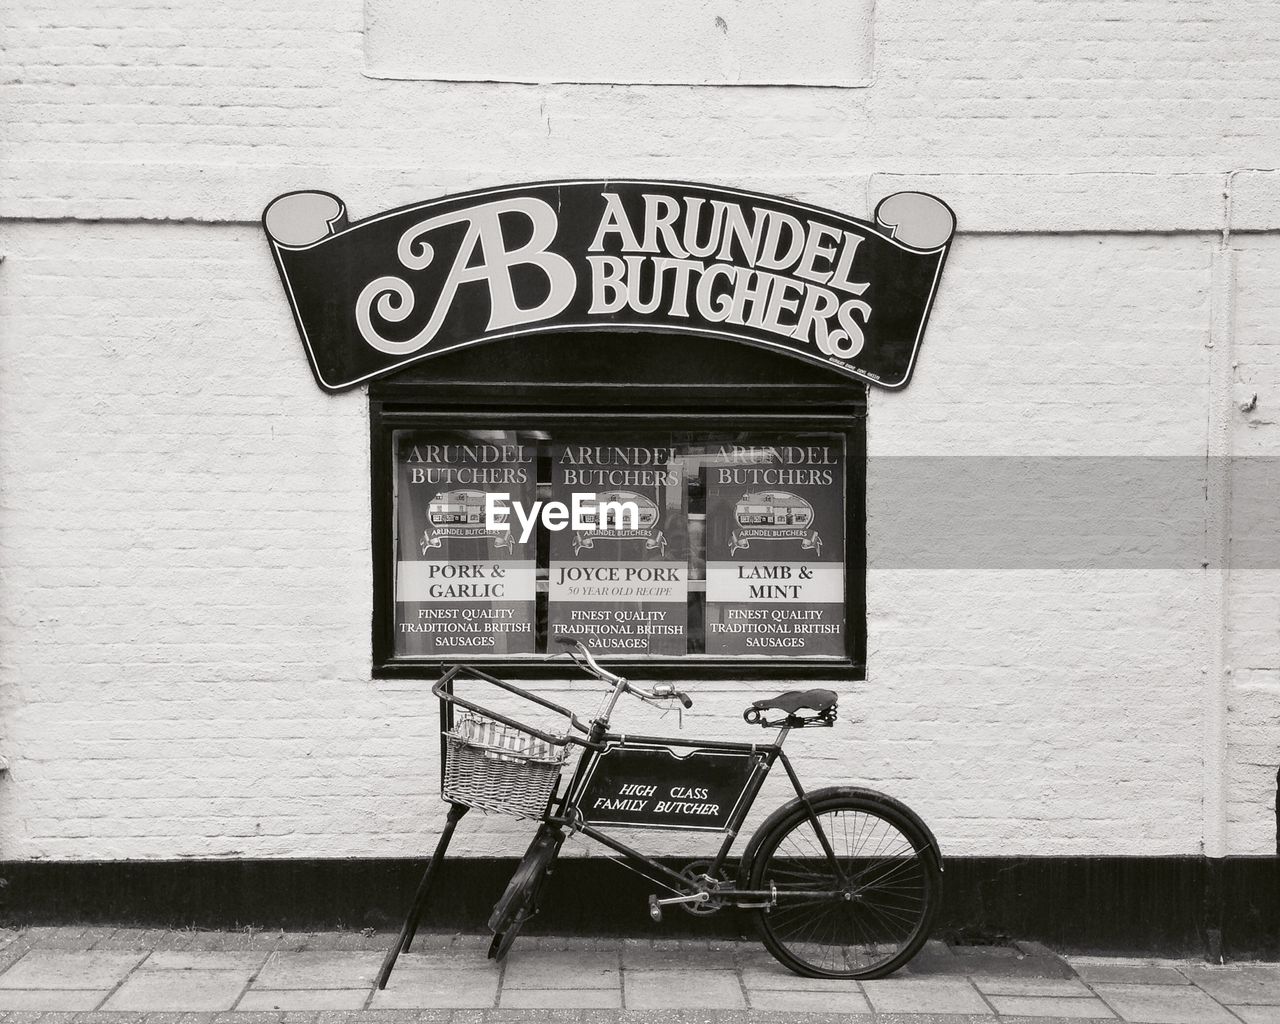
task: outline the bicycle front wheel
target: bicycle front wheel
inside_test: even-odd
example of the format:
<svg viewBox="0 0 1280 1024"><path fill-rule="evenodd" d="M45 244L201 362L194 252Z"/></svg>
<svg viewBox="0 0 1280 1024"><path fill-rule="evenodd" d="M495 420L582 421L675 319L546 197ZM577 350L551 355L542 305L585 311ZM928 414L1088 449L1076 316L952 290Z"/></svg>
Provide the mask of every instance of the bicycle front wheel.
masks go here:
<svg viewBox="0 0 1280 1024"><path fill-rule="evenodd" d="M778 960L794 972L811 977L872 979L887 976L911 959L926 941L940 896L941 874L927 834L887 796L836 791L810 798L822 835L801 801L762 838L751 867L750 889L776 891L776 903L754 912L764 945Z"/></svg>
<svg viewBox="0 0 1280 1024"><path fill-rule="evenodd" d="M488 924L494 935L488 954L490 959L503 960L526 920L536 914L538 896L564 839L563 833L551 826L544 824L539 830L491 913Z"/></svg>

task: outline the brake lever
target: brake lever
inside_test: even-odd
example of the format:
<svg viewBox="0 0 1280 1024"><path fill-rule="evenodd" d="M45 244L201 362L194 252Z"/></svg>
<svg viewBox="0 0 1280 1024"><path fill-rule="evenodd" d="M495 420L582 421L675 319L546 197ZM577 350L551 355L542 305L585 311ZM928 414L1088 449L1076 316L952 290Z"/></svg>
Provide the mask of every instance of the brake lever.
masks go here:
<svg viewBox="0 0 1280 1024"><path fill-rule="evenodd" d="M664 715L672 710L677 712L678 729L683 730L683 709L680 702L676 700L674 695L666 697L658 697L636 693L635 696L642 702L658 708ZM665 702L674 701L674 704Z"/></svg>

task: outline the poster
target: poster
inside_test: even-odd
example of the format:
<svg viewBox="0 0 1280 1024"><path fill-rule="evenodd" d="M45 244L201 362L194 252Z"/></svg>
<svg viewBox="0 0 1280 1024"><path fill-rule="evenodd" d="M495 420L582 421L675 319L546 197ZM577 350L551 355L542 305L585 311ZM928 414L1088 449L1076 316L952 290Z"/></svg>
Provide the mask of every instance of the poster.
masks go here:
<svg viewBox="0 0 1280 1024"><path fill-rule="evenodd" d="M804 657L845 655L845 456L840 438L724 445L707 459L706 654Z"/></svg>
<svg viewBox="0 0 1280 1024"><path fill-rule="evenodd" d="M439 437L399 431L396 438L396 499L397 533L395 651L400 656L450 656L526 654L535 652L536 541L532 536L521 544L519 530L485 528L487 493L506 493L511 500L531 505L536 497L536 446L519 444L514 433L486 432L484 440L443 440Z"/></svg>
<svg viewBox="0 0 1280 1024"><path fill-rule="evenodd" d="M593 652L617 655L683 656L687 651L688 554L687 497L684 462L673 446L619 442L559 444L551 447L551 498L568 506L589 496L596 505L634 505L635 516L596 517L583 529L561 529L550 533L548 638L566 636L583 641Z"/></svg>

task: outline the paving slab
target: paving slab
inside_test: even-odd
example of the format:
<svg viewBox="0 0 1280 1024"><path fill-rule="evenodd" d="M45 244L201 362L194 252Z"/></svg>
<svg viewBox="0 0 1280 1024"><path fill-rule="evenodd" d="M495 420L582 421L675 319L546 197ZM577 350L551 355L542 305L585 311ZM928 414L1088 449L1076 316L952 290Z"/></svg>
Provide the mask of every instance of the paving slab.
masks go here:
<svg viewBox="0 0 1280 1024"><path fill-rule="evenodd" d="M876 1013L923 1014L991 1014L991 1008L974 987L965 979L937 978L892 978L863 982L863 989Z"/></svg>
<svg viewBox="0 0 1280 1024"><path fill-rule="evenodd" d="M212 1014L212 1024L281 1024L284 1014L279 1011L247 1011L243 1013L232 1011L225 1011Z"/></svg>
<svg viewBox="0 0 1280 1024"><path fill-rule="evenodd" d="M163 971L135 971L103 1006L104 1010L165 1011L208 1011L231 1010L247 986L251 972L230 970L197 970Z"/></svg>
<svg viewBox="0 0 1280 1024"><path fill-rule="evenodd" d="M377 951L331 951L299 952L277 951L270 954L254 982L254 988L271 989L335 989L368 988L374 983L383 958ZM397 964L397 970L403 969L403 965Z"/></svg>
<svg viewBox="0 0 1280 1024"><path fill-rule="evenodd" d="M397 940L398 935L386 933L344 932L340 933L335 943L335 948L341 950L377 950L385 953ZM418 947L418 938L415 937L414 948Z"/></svg>
<svg viewBox="0 0 1280 1024"><path fill-rule="evenodd" d="M938 940L929 940L911 961L902 968L903 972L913 975L954 975L963 973L963 966L947 944Z"/></svg>
<svg viewBox="0 0 1280 1024"><path fill-rule="evenodd" d="M281 932L276 933L274 949L284 951L299 952L318 951L323 952L327 951L331 952L336 950L337 933L329 932Z"/></svg>
<svg viewBox="0 0 1280 1024"><path fill-rule="evenodd" d="M782 990L748 989L748 1000L752 1009L788 1012L817 1012L870 1016L871 1008L865 997L859 991L822 991L815 988L807 990Z"/></svg>
<svg viewBox="0 0 1280 1024"><path fill-rule="evenodd" d="M977 988L986 995L1065 997L1092 997L1093 993L1083 982L1077 979L1041 978L1016 976L1009 977L977 976L972 979Z"/></svg>
<svg viewBox="0 0 1280 1024"><path fill-rule="evenodd" d="M82 951L88 948L82 938L86 930L86 926L35 926L25 929L25 939L33 948L50 949L77 950Z"/></svg>
<svg viewBox="0 0 1280 1024"><path fill-rule="evenodd" d="M6 943L0 950L0 973L6 970L28 953L32 947L23 939L18 939Z"/></svg>
<svg viewBox="0 0 1280 1024"><path fill-rule="evenodd" d="M1115 1019L1115 1014L1099 999L1093 996L1088 998L1032 995L1028 996L992 995L988 999L1002 1016L1017 1016L1042 1018L1093 1019Z"/></svg>
<svg viewBox="0 0 1280 1024"><path fill-rule="evenodd" d="M483 967L430 967L418 964L401 967L397 965L385 990L375 990L370 1005L373 1009L489 1008L496 1005L500 972L486 960Z"/></svg>
<svg viewBox="0 0 1280 1024"><path fill-rule="evenodd" d="M85 1011L77 1014L74 1019L75 1024L146 1024L148 1015L138 1012ZM149 1015L153 1017L162 1015Z"/></svg>
<svg viewBox="0 0 1280 1024"><path fill-rule="evenodd" d="M1019 946L957 946L952 949L956 970L963 974L1010 975L1033 977L1051 977L1068 978L1074 975L1072 968L1064 959L1038 943L1023 943Z"/></svg>
<svg viewBox="0 0 1280 1024"><path fill-rule="evenodd" d="M275 990L249 989L235 1006L237 1012L250 1011L361 1010L371 995L368 988L350 989L293 989Z"/></svg>
<svg viewBox="0 0 1280 1024"><path fill-rule="evenodd" d="M664 948L624 946L621 951L622 968L629 970L734 970L739 964L738 958L731 954L723 952L712 952L706 949L692 951ZM777 963L765 953L765 959Z"/></svg>
<svg viewBox="0 0 1280 1024"><path fill-rule="evenodd" d="M504 989L616 989L620 987L621 977L618 953L597 951L565 952L543 951L524 952L514 951L507 958L502 983Z"/></svg>
<svg viewBox="0 0 1280 1024"><path fill-rule="evenodd" d="M1280 965L1245 964L1216 967L1205 965L1189 966L1183 971L1192 982L1221 1002L1235 1004L1280 1005Z"/></svg>
<svg viewBox="0 0 1280 1024"><path fill-rule="evenodd" d="M1099 984L1093 986L1096 993L1123 1018L1136 1024L1237 1024L1236 1018L1204 992L1193 986L1126 985Z"/></svg>
<svg viewBox="0 0 1280 1024"><path fill-rule="evenodd" d="M1248 1005L1229 1007L1246 1024L1280 1024L1280 1006Z"/></svg>
<svg viewBox="0 0 1280 1024"><path fill-rule="evenodd" d="M93 949L101 942L115 933L117 927L110 925L105 926L93 926L86 928L80 940L86 944L80 948L87 949Z"/></svg>
<svg viewBox="0 0 1280 1024"><path fill-rule="evenodd" d="M499 1007L505 1009L621 1009L621 988L599 988L570 991L562 988L542 989L529 988L519 989L508 989L504 984Z"/></svg>
<svg viewBox="0 0 1280 1024"><path fill-rule="evenodd" d="M1167 965L1133 964L1121 963L1089 963L1070 961L1078 976L1087 983L1114 984L1190 985L1190 981L1178 968Z"/></svg>
<svg viewBox="0 0 1280 1024"><path fill-rule="evenodd" d="M87 951L99 940L107 936L99 929L94 931L86 926L74 925L42 928L34 931L39 933L29 936L32 946L43 949L57 949L73 951ZM106 933L109 934L115 930L111 929Z"/></svg>
<svg viewBox="0 0 1280 1024"><path fill-rule="evenodd" d="M998 1017L989 1010L985 1014L915 1013L878 1013L872 1018L876 1024L1079 1024L1064 1019L1024 1018ZM832 1024L842 1024L842 1018L830 1015L823 1015L824 1019ZM796 1019L788 1019L787 1024L800 1024L804 1017ZM860 1020L856 1017L852 1020Z"/></svg>
<svg viewBox="0 0 1280 1024"><path fill-rule="evenodd" d="M157 970L231 970L243 972L255 972L265 964L269 955L266 951L218 951L188 950L183 951L160 950L150 953L137 969L144 971Z"/></svg>
<svg viewBox="0 0 1280 1024"><path fill-rule="evenodd" d="M506 1024L583 1024L588 1020L592 1024L616 1024L627 1017L626 1011L615 1009L602 1009L568 1010L557 1008L544 1008L526 1009L501 1007L496 1009L459 1011L449 1024Z"/></svg>
<svg viewBox="0 0 1280 1024"><path fill-rule="evenodd" d="M175 933L165 929L118 928L110 935L94 943L94 950L129 950L150 951L166 941L169 936L182 933Z"/></svg>
<svg viewBox="0 0 1280 1024"><path fill-rule="evenodd" d="M182 931L169 931L164 933L155 943L153 948L157 950L174 951L188 949L196 932L184 930Z"/></svg>
<svg viewBox="0 0 1280 1024"><path fill-rule="evenodd" d="M0 1011L85 1011L94 1009L105 999L110 990L34 989L0 989Z"/></svg>
<svg viewBox="0 0 1280 1024"><path fill-rule="evenodd" d="M0 976L0 989L72 989L85 990L114 988L143 958L142 952L100 951L73 951L34 949L30 951Z"/></svg>
<svg viewBox="0 0 1280 1024"><path fill-rule="evenodd" d="M320 1011L312 1015L314 1024L343 1024L360 1019L360 1015L355 1011ZM403 1011L384 1011L374 1014L369 1011L364 1011L370 1014L366 1019L372 1022L378 1018L393 1012L399 1013Z"/></svg>
<svg viewBox="0 0 1280 1024"><path fill-rule="evenodd" d="M627 1010L704 1009L722 1010L745 1009L746 1003L737 973L710 970L691 970L687 971L626 971L624 979L624 999Z"/></svg>
<svg viewBox="0 0 1280 1024"><path fill-rule="evenodd" d="M858 982L850 979L818 979L799 976L778 964L773 967L744 967L740 973L748 990L754 989L782 991L818 990L828 992L862 992Z"/></svg>

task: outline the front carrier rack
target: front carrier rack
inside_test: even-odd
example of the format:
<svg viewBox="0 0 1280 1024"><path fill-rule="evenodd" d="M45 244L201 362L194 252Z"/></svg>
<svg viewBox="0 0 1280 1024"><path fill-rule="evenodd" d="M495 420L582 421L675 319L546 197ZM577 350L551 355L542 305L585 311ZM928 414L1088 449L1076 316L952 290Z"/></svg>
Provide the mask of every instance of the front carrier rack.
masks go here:
<svg viewBox="0 0 1280 1024"><path fill-rule="evenodd" d="M586 729L570 710L470 666L453 666L431 688L440 701L442 797L452 804L527 819L541 819L555 796L570 742L581 742L571 735L574 728ZM495 686L516 698L565 719L565 732L556 734L456 694L453 689L459 679L470 679Z"/></svg>

